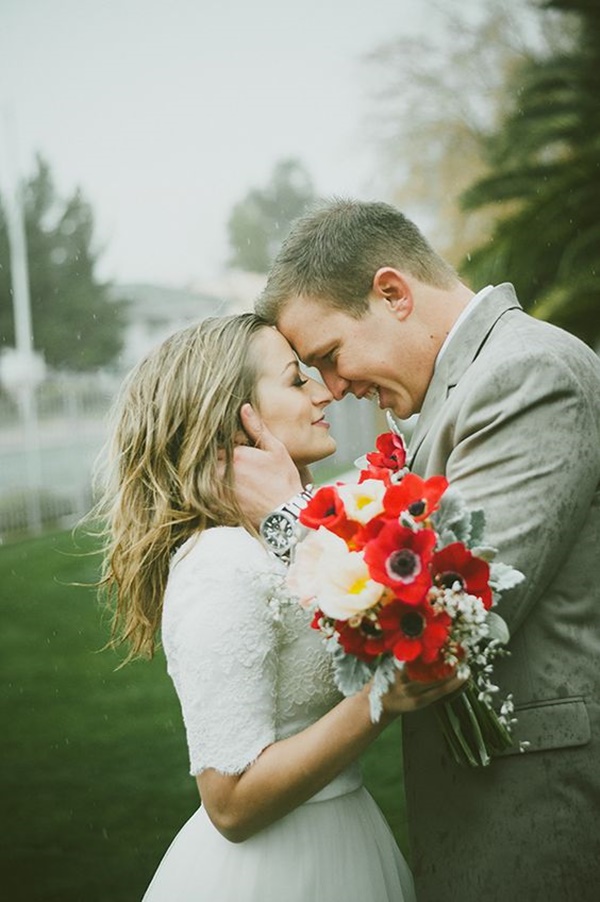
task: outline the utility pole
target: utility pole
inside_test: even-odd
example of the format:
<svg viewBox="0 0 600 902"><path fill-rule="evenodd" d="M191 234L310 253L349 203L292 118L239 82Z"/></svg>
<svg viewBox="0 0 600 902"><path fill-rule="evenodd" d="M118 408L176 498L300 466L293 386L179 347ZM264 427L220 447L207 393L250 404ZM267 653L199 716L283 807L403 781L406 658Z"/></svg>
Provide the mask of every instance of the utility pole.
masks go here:
<svg viewBox="0 0 600 902"><path fill-rule="evenodd" d="M5 350L0 357L0 380L18 402L25 440L27 484L27 513L29 530L36 535L42 531L40 495L42 484L36 389L45 376L45 366L42 356L34 351L26 241L22 207L22 197L16 146L16 129L14 117L6 108L3 115L5 136L4 197L8 233L15 332L15 348Z"/></svg>

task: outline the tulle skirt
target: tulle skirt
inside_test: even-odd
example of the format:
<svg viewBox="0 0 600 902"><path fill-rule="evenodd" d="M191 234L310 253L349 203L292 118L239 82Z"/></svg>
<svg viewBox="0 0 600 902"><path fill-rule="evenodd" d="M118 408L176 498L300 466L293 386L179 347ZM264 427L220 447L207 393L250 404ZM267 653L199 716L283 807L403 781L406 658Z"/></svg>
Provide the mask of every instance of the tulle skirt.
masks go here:
<svg viewBox="0 0 600 902"><path fill-rule="evenodd" d="M143 902L288 902L414 902L415 896L410 871L380 810L364 786L351 792L321 801L310 801L241 844L232 844L219 834L202 808L193 815L178 834L165 855L144 897Z"/></svg>

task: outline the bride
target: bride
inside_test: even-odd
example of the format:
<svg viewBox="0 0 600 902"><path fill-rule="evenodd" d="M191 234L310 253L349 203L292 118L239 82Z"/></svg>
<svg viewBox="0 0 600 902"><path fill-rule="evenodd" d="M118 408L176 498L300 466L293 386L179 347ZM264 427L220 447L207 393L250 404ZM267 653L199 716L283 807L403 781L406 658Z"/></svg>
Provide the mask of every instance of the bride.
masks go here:
<svg viewBox="0 0 600 902"><path fill-rule="evenodd" d="M395 717L456 688L454 681L423 689L420 702L408 693L400 678L384 699L384 715L378 725L370 722L367 690L344 700L333 685L328 657L302 609L284 589L285 563L269 551L237 505L233 487L233 448L246 441L240 417L241 407L249 402L273 435L285 445L300 471L336 450L323 411L332 398L325 386L304 376L286 339L253 314L209 319L173 335L144 359L126 380L116 407L102 510L107 523L103 585L114 603L113 642L127 646L129 657L153 655L159 630L185 723L191 770L197 784L202 804L173 840L144 897L144 902L406 902L415 900L410 872L378 807L362 785L358 757Z"/></svg>

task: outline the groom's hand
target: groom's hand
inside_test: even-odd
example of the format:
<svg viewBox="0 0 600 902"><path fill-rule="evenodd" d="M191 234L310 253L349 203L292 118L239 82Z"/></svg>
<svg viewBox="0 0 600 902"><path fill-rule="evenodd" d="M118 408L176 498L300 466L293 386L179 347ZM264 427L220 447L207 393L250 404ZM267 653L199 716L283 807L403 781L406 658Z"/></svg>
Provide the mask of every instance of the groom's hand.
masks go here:
<svg viewBox="0 0 600 902"><path fill-rule="evenodd" d="M299 472L284 446L267 428L249 403L241 408L240 417L250 444L239 444L234 451L234 462L235 491L241 509L257 527L268 513L291 498L303 489Z"/></svg>

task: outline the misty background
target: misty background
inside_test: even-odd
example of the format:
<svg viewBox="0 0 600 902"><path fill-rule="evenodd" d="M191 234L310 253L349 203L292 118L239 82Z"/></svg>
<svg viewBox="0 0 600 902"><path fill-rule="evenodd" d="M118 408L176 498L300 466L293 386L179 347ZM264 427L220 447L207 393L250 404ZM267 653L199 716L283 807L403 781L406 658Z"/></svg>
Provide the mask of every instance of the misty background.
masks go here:
<svg viewBox="0 0 600 902"><path fill-rule="evenodd" d="M530 140L539 130L539 97L532 88L529 114L534 125L523 142L523 86L566 55L581 55L585 23L564 11L584 1L465 0L458 9L437 0L374 0L370 5L308 0L301 5L263 0L248 5L230 0L115 0L103 4L73 0L0 0L0 536L41 531L45 524L74 522L91 504L90 470L104 438L104 414L125 372L170 332L207 315L250 309L290 222L318 197L337 195L391 201L405 210L473 287L511 278L525 304L595 343L598 335L589 325L595 275L578 299L560 297L556 267L521 256L545 217L543 198L506 238L505 219L515 218L515 171L524 208L542 181L540 158L554 177L557 152L568 162L571 152L551 113L541 143ZM332 412L339 452L317 476L352 463L383 423L375 408L348 398ZM579 232L555 233L556 211L549 216L550 241L540 231L539 246L553 260ZM512 159L504 147L511 128L524 152ZM542 86L541 100L547 114L558 108ZM580 271L577 247L569 265ZM529 166L529 187L521 170Z"/></svg>
<svg viewBox="0 0 600 902"><path fill-rule="evenodd" d="M394 203L413 219L472 288L511 280L526 310L563 327L600 350L600 6L587 0L375 0L303 0L302 4L269 0L0 0L0 604L0 708L5 726L0 751L3 806L2 886L13 902L101 902L139 899L171 838L198 803L189 777L180 714L161 657L119 670L117 654L103 650L109 633L92 584L98 579L98 542L94 536L72 529L93 503L91 472L106 435L106 414L125 374L150 348L175 330L209 315L250 309L291 221L316 199L337 195ZM350 466L383 427L377 406L350 398L329 408L339 452L316 469L316 480L326 481ZM387 732L366 762L367 782L407 856L399 736Z"/></svg>
<svg viewBox="0 0 600 902"><path fill-rule="evenodd" d="M27 173L38 150L49 161L61 192L80 185L95 210L98 243L105 248L98 268L103 277L127 282L143 280L177 286L196 284L219 276L228 255L226 224L231 207L251 186L263 184L279 158L301 158L322 193L376 194L381 188L370 128L364 119L369 104L361 58L391 37L420 42L432 22L427 6L418 0L374 0L369 4L311 0L298 4L268 0L109 0L103 3L75 0L2 0L0 7L0 98L17 112L21 167Z"/></svg>

